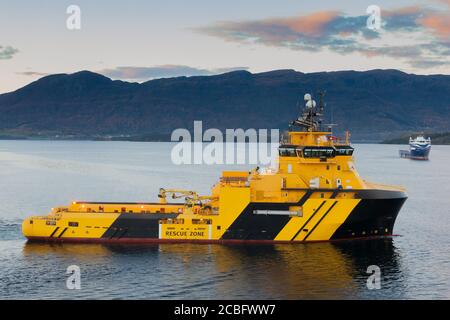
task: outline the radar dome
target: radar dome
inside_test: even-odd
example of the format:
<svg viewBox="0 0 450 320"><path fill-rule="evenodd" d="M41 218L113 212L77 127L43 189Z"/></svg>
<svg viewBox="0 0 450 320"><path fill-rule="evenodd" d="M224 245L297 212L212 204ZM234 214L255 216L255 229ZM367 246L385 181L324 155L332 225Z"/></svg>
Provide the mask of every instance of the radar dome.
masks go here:
<svg viewBox="0 0 450 320"><path fill-rule="evenodd" d="M306 103L306 107L308 108L312 108L316 107L316 102L314 100L310 100Z"/></svg>

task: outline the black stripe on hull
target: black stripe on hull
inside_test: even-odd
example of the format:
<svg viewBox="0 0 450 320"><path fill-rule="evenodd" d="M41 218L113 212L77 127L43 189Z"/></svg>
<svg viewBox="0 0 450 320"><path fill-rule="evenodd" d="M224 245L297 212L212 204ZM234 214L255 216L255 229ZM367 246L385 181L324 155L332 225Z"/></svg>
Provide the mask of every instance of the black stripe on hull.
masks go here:
<svg viewBox="0 0 450 320"><path fill-rule="evenodd" d="M291 217L287 215L272 215L254 214L253 210L289 210L289 205L284 204L262 203L250 203L244 210L223 235L220 239L249 240L273 240L289 221Z"/></svg>
<svg viewBox="0 0 450 320"><path fill-rule="evenodd" d="M389 190L369 189L366 189L362 190L355 190L356 193L355 198L362 199L378 199L382 200L393 199L402 199L406 200L407 196L405 192L404 191L396 190Z"/></svg>
<svg viewBox="0 0 450 320"><path fill-rule="evenodd" d="M402 206L406 199L406 197L399 198L394 198L382 199L376 198L366 199L362 199L350 214L346 220L335 232L331 238L331 240L342 239L346 239L354 237L363 237L378 236L392 234L395 221L398 214Z"/></svg>
<svg viewBox="0 0 450 320"><path fill-rule="evenodd" d="M69 228L65 227L67 228L63 228L65 229L59 234L58 238L61 238L67 230Z"/></svg>
<svg viewBox="0 0 450 320"><path fill-rule="evenodd" d="M311 216L302 226L296 233L292 238L291 240L294 241L294 240L298 235L299 233L303 231L306 226L314 217L321 209L322 207L326 202L327 201L323 201L320 205L314 212Z"/></svg>
<svg viewBox="0 0 450 320"><path fill-rule="evenodd" d="M124 237L129 238L159 238L159 219L175 218L179 215L175 213L171 214L146 214L128 213L124 213L119 216L102 236L102 238L114 239L118 238L119 239Z"/></svg>
<svg viewBox="0 0 450 320"><path fill-rule="evenodd" d="M315 189L299 188L282 188L282 190L287 191L304 191L310 194L321 192L320 193L332 192L331 200L332 199L336 198L339 193L350 193L355 194L355 199L381 199L404 198L408 198L405 192L400 190L366 189L344 189L322 188Z"/></svg>
<svg viewBox="0 0 450 320"><path fill-rule="evenodd" d="M298 202L290 203L250 203L239 216L224 233L221 238L225 240L234 240L238 241L247 240L261 241L270 240L274 240L280 231L284 228L291 218L290 216L286 215L282 216L274 215L268 215L254 214L253 210L288 210L291 205L302 206L311 196L316 190L308 189Z"/></svg>
<svg viewBox="0 0 450 320"><path fill-rule="evenodd" d="M52 238L55 233L59 230L59 227L56 227L49 237Z"/></svg>
<svg viewBox="0 0 450 320"><path fill-rule="evenodd" d="M339 201L335 201L325 213L314 226L304 238L303 241L306 241L307 239L314 231L326 216L327 216L337 203Z"/></svg>

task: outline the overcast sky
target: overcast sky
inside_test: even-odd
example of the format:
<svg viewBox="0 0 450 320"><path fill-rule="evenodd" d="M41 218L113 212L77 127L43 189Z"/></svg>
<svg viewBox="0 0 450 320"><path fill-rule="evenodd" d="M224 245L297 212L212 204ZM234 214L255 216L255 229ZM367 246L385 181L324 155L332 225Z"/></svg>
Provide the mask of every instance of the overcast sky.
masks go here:
<svg viewBox="0 0 450 320"><path fill-rule="evenodd" d="M344 70L395 69L418 74L450 74L450 0L411 1L397 0L384 1L378 0L320 0L312 1L290 0L166 0L162 1L142 0L115 1L111 0L57 0L24 1L20 0L0 0L0 93L12 91L48 74L91 70L113 78L139 82L154 78L184 75L206 75L241 69L257 72L279 69L293 69L304 72ZM69 30L66 26L68 5L78 5L81 10L81 30ZM381 8L381 29L375 31L367 27L367 7L374 4Z"/></svg>

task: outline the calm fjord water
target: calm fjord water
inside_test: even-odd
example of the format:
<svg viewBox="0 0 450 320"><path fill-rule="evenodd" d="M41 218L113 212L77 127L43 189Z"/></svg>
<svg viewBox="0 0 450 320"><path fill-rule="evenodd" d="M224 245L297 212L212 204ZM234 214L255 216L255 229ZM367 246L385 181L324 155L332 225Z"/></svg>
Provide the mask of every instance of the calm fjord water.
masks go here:
<svg viewBox="0 0 450 320"><path fill-rule="evenodd" d="M137 246L27 244L21 233L20 226L22 218L31 214L46 214L52 206L67 204L73 200L132 201L154 201L160 186L193 189L206 194L223 170L250 168L246 166L177 166L170 164L171 143L12 141L0 141L0 298L15 299L61 298L66 299L111 298L236 299L314 299L318 298L369 299L450 299L450 146L432 146L431 161L425 162L400 159L398 153L399 145L356 145L356 164L360 174L367 180L383 183L402 185L407 188L409 197L399 215L394 231L399 236L391 239L311 244L283 245L214 245L172 244ZM81 290L66 290L66 267L77 264L81 269ZM368 290L366 284L368 275L366 271L369 265L379 265L382 275L381 290Z"/></svg>

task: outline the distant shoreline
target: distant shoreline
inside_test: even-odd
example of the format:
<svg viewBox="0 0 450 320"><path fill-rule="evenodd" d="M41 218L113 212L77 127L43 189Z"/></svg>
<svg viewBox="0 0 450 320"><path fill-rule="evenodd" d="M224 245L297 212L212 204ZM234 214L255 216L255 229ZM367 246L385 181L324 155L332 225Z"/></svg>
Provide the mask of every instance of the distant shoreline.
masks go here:
<svg viewBox="0 0 450 320"><path fill-rule="evenodd" d="M443 133L413 133L401 136L401 137L394 138L382 141L381 143L384 144L409 144L409 138L411 137L415 137L419 135L422 135L427 138L430 137L431 139L432 145L450 145L450 132L447 132Z"/></svg>
<svg viewBox="0 0 450 320"><path fill-rule="evenodd" d="M67 139L61 138L47 138L41 137L43 138L25 137L0 137L0 141L81 141L104 142L172 142L176 143L180 141L173 141L169 139L163 140L148 140L126 139L108 139L86 138L65 138ZM353 140L352 143L376 144L380 144L382 142L377 141L361 140ZM211 141L203 141L203 143L211 143ZM245 141L245 143L250 143L249 141ZM267 142L270 143L270 141Z"/></svg>
<svg viewBox="0 0 450 320"><path fill-rule="evenodd" d="M78 142L82 141L101 142L155 142L168 143L170 142L177 143L177 141L165 140L147 140L125 139L109 139L87 138L48 138L14 137L0 137L0 141L50 141L54 142L61 141L69 141ZM359 140L354 140L350 142L353 144L373 144L396 145L408 145L408 142L405 140L401 142L395 142ZM445 143L433 142L433 145L450 145L450 143ZM211 143L211 141L202 141L205 143ZM246 143L250 143L247 140Z"/></svg>
<svg viewBox="0 0 450 320"><path fill-rule="evenodd" d="M14 135L4 134L0 134L0 141L112 141L135 142L178 142L171 140L171 134L150 134L131 136L113 136L107 135L103 136L99 135L51 135L45 134L41 135L31 134L33 135L23 134ZM380 141L363 139L353 139L351 143L378 144L385 144L408 145L410 136L417 136L417 134L408 134L394 138ZM450 145L450 132L448 133L440 133L422 134L425 136L431 138L433 145ZM202 141L209 144L212 141Z"/></svg>

